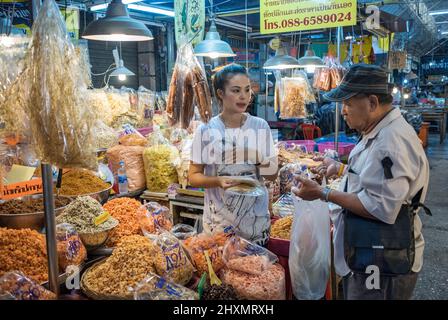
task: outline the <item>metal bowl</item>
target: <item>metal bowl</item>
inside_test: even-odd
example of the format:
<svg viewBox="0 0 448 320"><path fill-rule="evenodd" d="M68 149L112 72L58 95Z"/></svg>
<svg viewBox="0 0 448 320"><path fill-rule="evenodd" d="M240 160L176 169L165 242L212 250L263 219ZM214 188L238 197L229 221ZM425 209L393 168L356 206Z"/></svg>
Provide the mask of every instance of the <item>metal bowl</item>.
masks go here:
<svg viewBox="0 0 448 320"><path fill-rule="evenodd" d="M83 196L89 196L96 200L102 204L104 204L108 199L110 194L111 188L112 190L112 186L111 184L108 188L101 191L96 192L87 194L73 195L64 195L64 197L73 198L75 198Z"/></svg>
<svg viewBox="0 0 448 320"><path fill-rule="evenodd" d="M41 231L44 226L44 212L33 212L35 213L12 214L6 214L0 213L0 227L5 227L15 229L29 228L34 230ZM43 198L43 194L36 194L38 195L25 196L17 199L24 200L28 198L32 198L34 199L39 198ZM64 210L66 206L55 209L55 216L58 216ZM70 198L65 196L60 196L60 198Z"/></svg>
<svg viewBox="0 0 448 320"><path fill-rule="evenodd" d="M103 246L109 238L111 232L113 228L103 231L96 232L90 233L82 233L78 232L82 242L86 248L86 249L89 253Z"/></svg>

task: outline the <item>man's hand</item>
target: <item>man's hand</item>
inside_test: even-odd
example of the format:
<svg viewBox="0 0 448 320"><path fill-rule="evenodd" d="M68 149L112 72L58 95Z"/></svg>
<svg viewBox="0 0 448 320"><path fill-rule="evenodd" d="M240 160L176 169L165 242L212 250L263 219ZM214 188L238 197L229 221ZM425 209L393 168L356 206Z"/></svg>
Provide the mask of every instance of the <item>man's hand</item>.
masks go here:
<svg viewBox="0 0 448 320"><path fill-rule="evenodd" d="M327 157L322 160L322 164L317 168L319 174L324 175L327 177L333 176L338 174L341 163L338 162L333 159Z"/></svg>
<svg viewBox="0 0 448 320"><path fill-rule="evenodd" d="M318 199L321 199L322 195L323 189L318 183L312 180L304 178L300 176L296 176L295 179L300 182L299 183L299 188L293 187L291 191L297 196L305 200L310 201Z"/></svg>

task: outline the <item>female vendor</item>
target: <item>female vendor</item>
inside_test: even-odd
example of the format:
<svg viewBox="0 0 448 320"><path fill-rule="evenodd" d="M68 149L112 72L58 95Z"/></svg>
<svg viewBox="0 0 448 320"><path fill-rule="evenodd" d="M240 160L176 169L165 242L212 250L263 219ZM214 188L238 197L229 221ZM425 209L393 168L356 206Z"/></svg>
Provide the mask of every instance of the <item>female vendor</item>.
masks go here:
<svg viewBox="0 0 448 320"><path fill-rule="evenodd" d="M203 124L196 130L192 149L189 173L189 182L192 186L205 188L205 201L203 219L203 228L205 232L221 231L231 225L238 235L248 240L264 246L269 238L270 225L269 200L268 192L263 182L263 178L274 181L277 176L278 166L277 154L274 145L271 131L266 121L245 112L251 101L252 94L249 77L245 68L236 64L231 64L218 71L213 78L213 87L215 95L220 105L221 113L210 120L207 124ZM241 184L241 177L252 180L257 186L244 189Z"/></svg>

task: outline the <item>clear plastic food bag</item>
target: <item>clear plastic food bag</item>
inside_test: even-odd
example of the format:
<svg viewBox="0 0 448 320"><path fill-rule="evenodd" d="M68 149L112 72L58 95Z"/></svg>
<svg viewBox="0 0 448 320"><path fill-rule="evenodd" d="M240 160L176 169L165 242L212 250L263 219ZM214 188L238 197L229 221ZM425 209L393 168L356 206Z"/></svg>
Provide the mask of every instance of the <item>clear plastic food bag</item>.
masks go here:
<svg viewBox="0 0 448 320"><path fill-rule="evenodd" d="M176 62L170 84L169 89L166 111L170 120L172 125L180 123L183 129L187 129L194 116L194 99L196 101L202 121L208 122L212 114L211 107L211 96L205 73L202 67L194 53L191 43L187 42L178 48Z"/></svg>
<svg viewBox="0 0 448 320"><path fill-rule="evenodd" d="M153 91L149 90L142 86L140 86L138 90L138 107L137 112L141 120L139 124L141 128L142 127L151 127L153 124L153 120L155 109L156 99L156 95Z"/></svg>
<svg viewBox="0 0 448 320"><path fill-rule="evenodd" d="M187 249L189 254L196 269L198 274L201 274L205 272L208 273L208 265L204 253L207 249L209 255L212 266L214 271L217 272L224 267L224 263L222 259L222 253L223 247L217 239L212 235L201 233L184 241L184 244Z"/></svg>
<svg viewBox="0 0 448 320"><path fill-rule="evenodd" d="M178 178L177 169L180 164L180 159L178 150L174 146L168 145L155 145L144 150L143 155L147 189L153 192L165 192L171 183L178 183Z"/></svg>
<svg viewBox="0 0 448 320"><path fill-rule="evenodd" d="M199 298L197 293L187 288L177 284L170 282L163 278L155 274L151 273L143 280L133 289L134 295L134 300L198 300Z"/></svg>
<svg viewBox="0 0 448 320"><path fill-rule="evenodd" d="M118 144L118 133L112 128L108 126L101 120L97 120L93 129L95 137L96 147L98 149L106 149Z"/></svg>
<svg viewBox="0 0 448 320"><path fill-rule="evenodd" d="M250 300L284 300L286 297L286 281L284 268L279 264L272 265L260 275L256 275L234 270L227 268L225 268L221 271L220 276L224 284L232 286L240 298Z"/></svg>
<svg viewBox="0 0 448 320"><path fill-rule="evenodd" d="M289 264L292 286L295 297L300 300L315 300L320 299L324 296L330 272L330 222L329 209L327 204L319 200L311 201L306 201L293 197L296 211L292 228L289 256Z"/></svg>
<svg viewBox="0 0 448 320"><path fill-rule="evenodd" d="M119 142L121 145L128 146L143 146L143 147L148 145L148 142L145 137L138 132L132 125L128 124L125 124L122 126L123 130L121 137L119 138Z"/></svg>
<svg viewBox="0 0 448 320"><path fill-rule="evenodd" d="M158 235L166 231L171 230L172 226L172 217L169 209L163 206L156 202L149 202L139 208L137 214L139 221L140 226L143 233L147 238L155 239L154 235Z"/></svg>
<svg viewBox="0 0 448 320"><path fill-rule="evenodd" d="M32 36L29 53L25 63L24 81L30 86L26 89L28 94L24 108L30 119L30 131L37 155L43 163L51 163L61 168L66 167L78 167L95 169L97 165L93 132L95 117L86 99L89 78L83 72L83 62L80 55L76 53L75 49L67 32L66 27L58 7L54 0L48 0L43 3L38 16L33 25Z"/></svg>
<svg viewBox="0 0 448 320"><path fill-rule="evenodd" d="M223 250L223 260L227 268L234 270L256 275L261 275L274 264L278 262L278 257L268 250L258 245L244 239L238 236L232 236L226 243Z"/></svg>
<svg viewBox="0 0 448 320"><path fill-rule="evenodd" d="M4 274L0 279L0 300L56 300L56 295L52 292L39 285L32 280L28 278L22 273L18 271L12 271Z"/></svg>
<svg viewBox="0 0 448 320"><path fill-rule="evenodd" d="M57 245L59 268L65 271L68 266L72 265L76 266L80 266L84 262L87 257L87 252L77 232L74 227L70 224L66 223L56 225L56 233Z"/></svg>
<svg viewBox="0 0 448 320"><path fill-rule="evenodd" d="M177 224L175 225L174 225L170 232L178 239L181 240L185 240L188 238L195 236L197 232L193 226L185 224Z"/></svg>
<svg viewBox="0 0 448 320"><path fill-rule="evenodd" d="M183 248L178 239L173 235L168 232L163 232L153 240L155 246L159 248L156 255L155 266L157 273L168 280L181 285L186 285L191 279L194 273L194 269Z"/></svg>

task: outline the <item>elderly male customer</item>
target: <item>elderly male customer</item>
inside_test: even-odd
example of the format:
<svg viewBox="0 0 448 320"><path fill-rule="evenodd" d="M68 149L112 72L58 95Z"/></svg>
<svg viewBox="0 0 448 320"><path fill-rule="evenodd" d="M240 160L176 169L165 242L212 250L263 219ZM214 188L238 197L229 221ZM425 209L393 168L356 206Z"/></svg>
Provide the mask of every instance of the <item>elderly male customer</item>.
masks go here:
<svg viewBox="0 0 448 320"><path fill-rule="evenodd" d="M427 214L431 213L423 204L427 191L429 179L429 167L427 158L415 131L403 118L399 109L392 106L392 85L388 83L388 76L385 70L377 66L362 64L352 66L338 87L323 96L329 101L343 103L342 114L349 127L356 130L361 137L349 156L348 166L330 159L324 159L322 168L328 176L338 174L344 177L338 190L331 190L303 177L296 177L300 182L298 188L294 188L293 192L305 201L319 199L338 205L330 212L334 227L335 269L342 278L345 299L411 299L423 260L424 241L421 230L422 224L417 212L421 206Z"/></svg>

